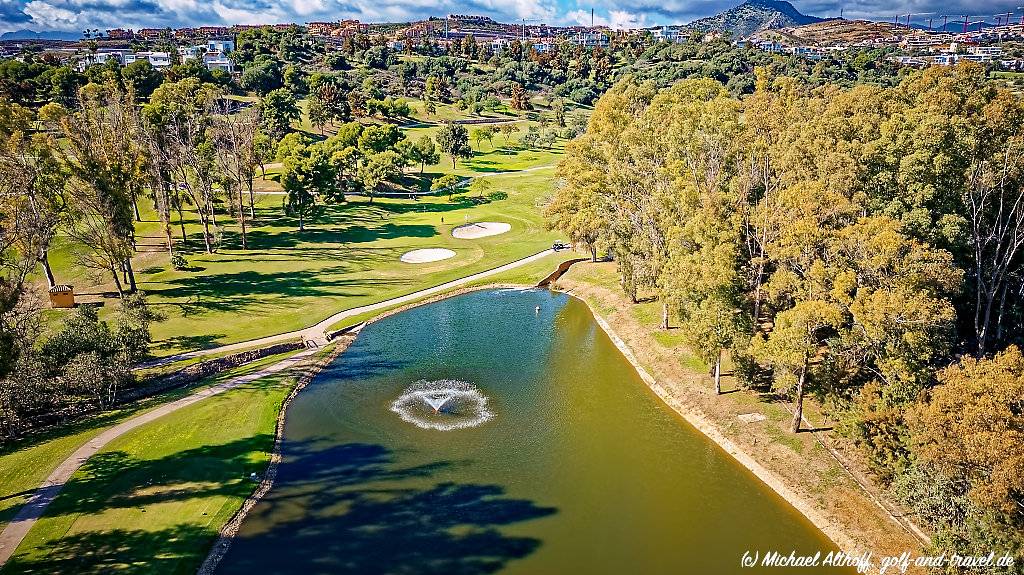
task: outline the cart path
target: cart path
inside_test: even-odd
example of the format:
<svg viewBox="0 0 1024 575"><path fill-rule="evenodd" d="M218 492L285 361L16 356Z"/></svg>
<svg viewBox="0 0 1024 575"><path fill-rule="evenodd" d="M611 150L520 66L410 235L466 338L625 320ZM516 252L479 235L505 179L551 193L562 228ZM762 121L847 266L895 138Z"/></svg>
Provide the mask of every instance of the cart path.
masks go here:
<svg viewBox="0 0 1024 575"><path fill-rule="evenodd" d="M465 284L528 264L554 253L550 248L527 257L487 270L466 276L435 286L379 302L344 310L336 313L308 328L221 346L187 352L158 359L142 365L142 367L155 367L191 358L236 351L265 346L286 341L300 339L321 345L327 341L327 329L343 319L405 303L465 285Z"/></svg>
<svg viewBox="0 0 1024 575"><path fill-rule="evenodd" d="M131 418L103 431L85 443L60 464L34 492L0 534L0 567L7 562L33 526L75 472L90 458L111 441L136 428L189 405L253 381L286 370L320 350L310 349L248 374L238 376L203 389L195 393Z"/></svg>

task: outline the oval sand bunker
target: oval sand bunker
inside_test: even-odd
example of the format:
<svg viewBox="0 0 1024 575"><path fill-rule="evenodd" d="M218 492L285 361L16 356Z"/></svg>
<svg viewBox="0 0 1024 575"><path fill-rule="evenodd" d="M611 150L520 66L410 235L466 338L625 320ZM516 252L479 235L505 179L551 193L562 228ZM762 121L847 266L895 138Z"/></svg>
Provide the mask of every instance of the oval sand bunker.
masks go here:
<svg viewBox="0 0 1024 575"><path fill-rule="evenodd" d="M452 231L452 235L456 238L463 239L474 239L506 233L511 229L511 224L500 222L476 222L455 227Z"/></svg>
<svg viewBox="0 0 1024 575"><path fill-rule="evenodd" d="M454 251L442 248L427 248L414 250L407 252L401 256L400 261L407 263L427 263L452 258L457 254Z"/></svg>

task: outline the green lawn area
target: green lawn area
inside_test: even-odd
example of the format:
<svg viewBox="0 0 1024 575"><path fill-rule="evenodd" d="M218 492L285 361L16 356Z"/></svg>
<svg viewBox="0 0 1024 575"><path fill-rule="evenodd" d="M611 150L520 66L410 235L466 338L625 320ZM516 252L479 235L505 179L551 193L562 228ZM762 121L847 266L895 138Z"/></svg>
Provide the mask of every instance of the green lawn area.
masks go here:
<svg viewBox="0 0 1024 575"><path fill-rule="evenodd" d="M249 229L249 250L241 251L236 225L221 213L220 222L224 228L220 251L207 255L201 249L200 228L194 216L185 228L190 238L189 271L171 269L161 242L157 222L147 221L138 225L142 251L134 261L139 287L147 293L149 301L166 319L153 325L154 355L168 355L183 351L226 344L307 327L338 311L390 298L498 266L549 247L556 235L545 230L537 207L554 186L553 167L520 175L512 174L491 177L493 189L508 192L509 198L481 204L465 201L448 202L447 197L428 197L417 200L377 198L371 203L365 198L355 198L345 204L324 206L322 214L300 234L296 220L283 216L280 196L260 196L256 225ZM51 259L59 281L76 285L76 292L96 299L99 292L112 289L106 276L92 277L73 264L72 246L64 245L54 250ZM512 224L510 233L474 240L460 240L451 236L452 227L473 221L500 221ZM456 257L431 264L405 264L398 260L407 250L438 246L456 251ZM111 313L115 306L108 297L103 314ZM151 211L143 215L146 220L155 220ZM56 311L50 320L61 317Z"/></svg>
<svg viewBox="0 0 1024 575"><path fill-rule="evenodd" d="M189 406L132 431L111 442L73 476L0 573L107 573L113 571L136 573L194 573L218 531L256 486L248 477L265 469L273 439L275 418L296 377L293 373L280 373Z"/></svg>

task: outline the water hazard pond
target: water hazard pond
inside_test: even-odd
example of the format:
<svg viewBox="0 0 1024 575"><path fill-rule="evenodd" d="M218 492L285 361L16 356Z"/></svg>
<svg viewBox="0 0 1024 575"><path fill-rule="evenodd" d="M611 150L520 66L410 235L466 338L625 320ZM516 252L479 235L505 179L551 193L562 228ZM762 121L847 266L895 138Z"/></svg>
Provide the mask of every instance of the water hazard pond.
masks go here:
<svg viewBox="0 0 1024 575"><path fill-rule="evenodd" d="M759 572L739 566L746 550L825 552L835 547L801 515L658 400L598 326L583 302L543 290L473 292L419 307L367 326L353 345L298 396L288 412L283 461L274 488L252 511L221 567L221 573L371 573L448 574L493 573L723 574ZM427 394L421 403L405 394L417 381L464 381L487 400L454 398L423 384L410 392ZM420 427L411 418L467 417L480 408L489 412L481 422L450 430ZM410 419L395 410L396 401L415 410ZM805 573L853 572L821 569L796 569Z"/></svg>

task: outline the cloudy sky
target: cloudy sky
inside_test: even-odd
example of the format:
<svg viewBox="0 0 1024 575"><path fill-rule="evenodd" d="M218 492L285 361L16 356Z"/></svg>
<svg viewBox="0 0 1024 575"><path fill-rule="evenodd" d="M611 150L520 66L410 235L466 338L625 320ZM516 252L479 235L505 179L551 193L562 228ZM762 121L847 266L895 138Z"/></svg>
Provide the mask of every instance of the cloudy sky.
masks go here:
<svg viewBox="0 0 1024 575"><path fill-rule="evenodd" d="M716 13L739 3L743 0L290 0L282 1L260 0L0 0L0 31L20 29L80 31L87 28L152 27L297 22L358 18L364 21L405 21L455 13L485 14L504 21L517 21L523 18L558 25L590 22L590 9L595 9L597 23L620 27L632 27L682 23ZM974 0L860 0L844 3L837 0L790 0L801 12L819 16L838 16L842 5L846 17L888 20L896 13L919 13L984 15L994 24L996 12L1015 11L1020 0L1009 0L1001 4ZM914 21L927 21L928 15L918 15Z"/></svg>

